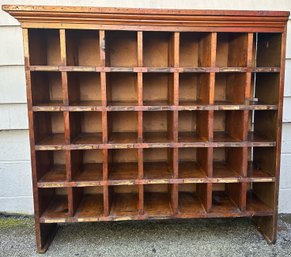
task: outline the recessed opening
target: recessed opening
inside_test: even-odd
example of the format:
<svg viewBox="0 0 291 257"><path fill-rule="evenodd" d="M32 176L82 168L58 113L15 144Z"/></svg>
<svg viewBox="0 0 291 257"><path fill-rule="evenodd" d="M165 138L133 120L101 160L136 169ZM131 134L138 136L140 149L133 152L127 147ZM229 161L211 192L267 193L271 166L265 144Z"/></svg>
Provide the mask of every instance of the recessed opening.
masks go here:
<svg viewBox="0 0 291 257"><path fill-rule="evenodd" d="M72 66L101 66L100 55L99 35L99 31L95 30L66 30L66 41L67 61L67 65Z"/></svg>
<svg viewBox="0 0 291 257"><path fill-rule="evenodd" d="M186 32L188 33L180 33L180 66L183 67L207 67L211 66L211 33L190 33Z"/></svg>
<svg viewBox="0 0 291 257"><path fill-rule="evenodd" d="M102 102L101 101L101 90L100 77L100 73L86 72L72 72L68 74L68 86L69 104L75 106L83 106L94 105L101 106Z"/></svg>
<svg viewBox="0 0 291 257"><path fill-rule="evenodd" d="M247 33L218 33L217 36L217 46L216 65L219 67L246 67L247 65L247 58L248 40Z"/></svg>
<svg viewBox="0 0 291 257"><path fill-rule="evenodd" d="M143 150L144 172L144 178L147 179L169 179L173 177L173 149L165 148L149 148Z"/></svg>
<svg viewBox="0 0 291 257"><path fill-rule="evenodd" d="M100 144L102 141L102 116L101 112L70 112L69 117L70 115L71 142L74 144Z"/></svg>
<svg viewBox="0 0 291 257"><path fill-rule="evenodd" d="M137 32L131 31L106 31L106 40L105 38L106 46L106 65L113 67L132 67L137 66Z"/></svg>
<svg viewBox="0 0 291 257"><path fill-rule="evenodd" d="M169 67L173 66L173 46L172 48L173 42L173 33L165 32L144 32L143 35L143 63L145 67Z"/></svg>
<svg viewBox="0 0 291 257"><path fill-rule="evenodd" d="M61 65L60 46L60 39L59 30L53 29L29 29L29 45L30 61L30 65Z"/></svg>
<svg viewBox="0 0 291 257"><path fill-rule="evenodd" d="M137 112L131 111L120 111L118 112L116 111L108 113L108 132L109 142L112 143L133 143L137 142L138 132L138 116Z"/></svg>

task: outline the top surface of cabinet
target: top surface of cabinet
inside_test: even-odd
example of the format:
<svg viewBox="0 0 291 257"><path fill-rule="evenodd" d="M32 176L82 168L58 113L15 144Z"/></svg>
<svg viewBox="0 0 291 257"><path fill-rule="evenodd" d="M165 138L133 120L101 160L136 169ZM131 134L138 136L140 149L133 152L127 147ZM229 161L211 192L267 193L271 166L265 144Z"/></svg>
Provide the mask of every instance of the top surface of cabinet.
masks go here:
<svg viewBox="0 0 291 257"><path fill-rule="evenodd" d="M123 8L78 7L48 6L38 6L4 5L1 8L9 13L21 22L22 27L65 28L79 28L112 29L141 30L192 31L247 31L256 32L265 31L282 32L289 17L289 12L283 11L241 11L219 10L195 10L145 9Z"/></svg>

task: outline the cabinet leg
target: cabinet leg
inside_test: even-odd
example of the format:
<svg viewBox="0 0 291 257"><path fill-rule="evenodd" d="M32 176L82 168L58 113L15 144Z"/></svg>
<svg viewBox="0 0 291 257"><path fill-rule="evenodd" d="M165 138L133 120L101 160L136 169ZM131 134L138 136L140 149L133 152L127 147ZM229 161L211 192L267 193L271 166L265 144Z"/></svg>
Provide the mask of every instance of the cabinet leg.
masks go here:
<svg viewBox="0 0 291 257"><path fill-rule="evenodd" d="M40 223L36 223L36 238L37 252L40 253L45 253L50 245L55 235L58 228L58 227L57 223L46 224Z"/></svg>
<svg viewBox="0 0 291 257"><path fill-rule="evenodd" d="M267 241L269 244L273 244L276 242L277 236L277 217L275 216L270 216L266 217L254 217L253 219L256 224L257 228Z"/></svg>

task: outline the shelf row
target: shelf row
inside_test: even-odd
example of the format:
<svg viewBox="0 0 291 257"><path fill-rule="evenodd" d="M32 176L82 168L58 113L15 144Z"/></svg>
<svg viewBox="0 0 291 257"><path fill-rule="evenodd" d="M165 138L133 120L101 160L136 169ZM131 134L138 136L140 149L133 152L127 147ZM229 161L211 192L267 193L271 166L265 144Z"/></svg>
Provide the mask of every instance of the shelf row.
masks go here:
<svg viewBox="0 0 291 257"><path fill-rule="evenodd" d="M121 185L142 184L193 183L252 182L270 182L274 181L276 168L275 165L276 147L255 147L251 148L241 147L220 147L218 148L181 148L177 149L165 148L127 149L94 150L48 151L37 151L35 156L36 160L36 175L38 183L38 187L53 187L107 185Z"/></svg>
<svg viewBox="0 0 291 257"><path fill-rule="evenodd" d="M119 31L75 30L71 29L65 30L49 29L51 30L37 29L29 29L28 38L29 36L30 65L61 65L63 60L61 57L61 48L65 49L66 60L65 64L69 66L96 66L129 67L139 66L152 67L208 67L212 66L223 67L243 67L247 66L260 67L279 67L280 65L282 35L279 33L245 33L231 32L225 33L189 32L156 32L146 31L142 32L130 31Z"/></svg>
<svg viewBox="0 0 291 257"><path fill-rule="evenodd" d="M277 137L276 128L278 112L274 110L261 110L251 111L234 110L230 111L158 111L136 112L132 111L108 112L33 112L33 126L35 145L54 145L58 146L67 144L78 145L123 144L153 143L158 144L186 143L225 142L243 142L274 143Z"/></svg>
<svg viewBox="0 0 291 257"><path fill-rule="evenodd" d="M45 223L54 223L84 221L129 220L150 218L157 219L173 217L182 218L216 217L269 216L274 212L272 203L264 194L262 190L274 191L274 183L230 183L228 184L180 184L172 185L120 186L98 187L91 187L60 189L38 189L39 200L43 203L40 210L40 222Z"/></svg>
<svg viewBox="0 0 291 257"><path fill-rule="evenodd" d="M253 104L258 105L277 105L279 100L280 78L280 73L259 73L251 75L247 73L218 73L214 75L207 73L185 73L181 74L161 73L154 73L138 74L125 72L123 73L108 73L101 76L100 73L84 72L68 72L65 76L60 72L31 72L31 100L33 106L62 106L66 105L75 106L133 106L165 106L178 105L182 106L205 105L249 105Z"/></svg>

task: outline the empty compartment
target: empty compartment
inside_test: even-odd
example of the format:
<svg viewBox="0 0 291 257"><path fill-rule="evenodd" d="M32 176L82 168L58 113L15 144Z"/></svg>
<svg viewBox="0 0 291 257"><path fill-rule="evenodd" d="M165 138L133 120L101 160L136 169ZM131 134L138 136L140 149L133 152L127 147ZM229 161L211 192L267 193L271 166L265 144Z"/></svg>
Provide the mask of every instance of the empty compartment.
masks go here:
<svg viewBox="0 0 291 257"><path fill-rule="evenodd" d="M104 214L103 195L103 187L80 187L76 188L73 188L73 199L74 203L73 207L74 217L82 219L86 219L87 218L89 222L90 220L95 221L101 216Z"/></svg>
<svg viewBox="0 0 291 257"><path fill-rule="evenodd" d="M138 103L137 75L134 73L107 73L107 105L112 106L128 106L137 105Z"/></svg>
<svg viewBox="0 0 291 257"><path fill-rule="evenodd" d="M179 138L179 142L194 142L207 141L209 137L209 112L207 111L179 111L178 126Z"/></svg>
<svg viewBox="0 0 291 257"><path fill-rule="evenodd" d="M214 122L213 126L214 134L214 141L239 141L244 140L244 111L214 111Z"/></svg>
<svg viewBox="0 0 291 257"><path fill-rule="evenodd" d="M137 66L137 32L131 31L106 31L106 40L105 38L106 46L106 65L113 67L128 67Z"/></svg>
<svg viewBox="0 0 291 257"><path fill-rule="evenodd" d="M280 67L281 58L281 54L282 34L280 33L257 33L255 38L254 36L254 40L256 40L257 49L256 64L257 67Z"/></svg>
<svg viewBox="0 0 291 257"><path fill-rule="evenodd" d="M167 73L144 73L143 78L143 101L144 105L150 105L148 106L156 105L154 106L172 105L173 103L173 91L174 89L173 74Z"/></svg>
<svg viewBox="0 0 291 257"><path fill-rule="evenodd" d="M226 147L216 147L218 148L213 148L213 177L218 178L237 178L243 175L245 166L243 153L244 155L244 149L240 147L224 148Z"/></svg>
<svg viewBox="0 0 291 257"><path fill-rule="evenodd" d="M245 103L245 99L246 77L246 73L216 73L215 82L215 89L214 98L215 104L243 104Z"/></svg>
<svg viewBox="0 0 291 257"><path fill-rule="evenodd" d="M174 38L174 34L167 32L143 32L143 66L148 67L169 67L173 66L174 46L173 48Z"/></svg>
<svg viewBox="0 0 291 257"><path fill-rule="evenodd" d="M148 111L143 113L143 139L145 143L158 143L169 142L173 140L173 112L169 111L156 111L152 112Z"/></svg>
<svg viewBox="0 0 291 257"><path fill-rule="evenodd" d="M183 67L207 67L211 66L211 33L191 33L188 32L184 33L180 33L180 66Z"/></svg>
<svg viewBox="0 0 291 257"><path fill-rule="evenodd" d="M203 205L205 204L205 199L207 199L207 184L180 184L179 187L179 196L178 200L179 204L178 206L179 212L180 214L185 216L186 217L191 217L193 216L205 214L207 207Z"/></svg>
<svg viewBox="0 0 291 257"><path fill-rule="evenodd" d="M127 218L133 217L138 215L139 211L139 190L137 185L132 185L128 186L110 186L109 189L109 200L110 216L118 218L119 217L129 217Z"/></svg>
<svg viewBox="0 0 291 257"><path fill-rule="evenodd" d="M29 40L30 65L61 65L60 46L60 39L59 30L53 29L29 29L29 34L28 32Z"/></svg>
<svg viewBox="0 0 291 257"><path fill-rule="evenodd" d="M40 215L42 219L63 219L67 218L69 213L68 209L68 189L66 188L43 188L38 190L39 203L39 215Z"/></svg>
<svg viewBox="0 0 291 257"><path fill-rule="evenodd" d="M61 145L65 143L64 128L64 117L63 112L35 112L33 114L34 128L34 132L35 144L40 145Z"/></svg>
<svg viewBox="0 0 291 257"><path fill-rule="evenodd" d="M278 104L279 102L280 80L280 73L254 73L253 76L252 81L251 94L253 98L251 102L252 104L265 105L269 104L274 105Z"/></svg>
<svg viewBox="0 0 291 257"><path fill-rule="evenodd" d="M277 122L278 120L278 116L277 111L267 110L257 110L255 111L250 111L249 113L248 128L248 139L249 141L268 142L275 142L277 138L278 128Z"/></svg>
<svg viewBox="0 0 291 257"><path fill-rule="evenodd" d="M66 30L66 43L67 61L67 65L72 66L101 66L100 54L99 35L99 31L95 30Z"/></svg>
<svg viewBox="0 0 291 257"><path fill-rule="evenodd" d="M216 65L219 67L246 67L247 65L247 58L248 40L247 33L218 33L217 36L217 46Z"/></svg>
<svg viewBox="0 0 291 257"><path fill-rule="evenodd" d="M114 144L115 143L135 143L137 142L138 132L138 116L137 112L131 111L114 112L116 111L112 112L108 112L108 132L109 142Z"/></svg>
<svg viewBox="0 0 291 257"><path fill-rule="evenodd" d="M209 171L210 157L209 149L207 148L180 148L179 151L179 178L187 179L188 178L205 178L207 175Z"/></svg>
<svg viewBox="0 0 291 257"><path fill-rule="evenodd" d="M266 178L275 177L276 173L276 148L274 147L254 147L248 149L248 159L247 176L253 178Z"/></svg>
<svg viewBox="0 0 291 257"><path fill-rule="evenodd" d="M68 72L68 90L69 104L73 106L83 106L94 105L101 106L102 102L101 101L101 90L100 73L86 72Z"/></svg>
<svg viewBox="0 0 291 257"><path fill-rule="evenodd" d="M273 183L249 183L247 186L247 192L246 211L251 212L252 215L272 215L276 205L275 197L276 193L275 192L276 188L275 186L275 182L271 182Z"/></svg>
<svg viewBox="0 0 291 257"><path fill-rule="evenodd" d="M70 126L70 137L71 143L76 144L100 144L102 141L102 114L103 113L94 111L95 112L70 112L69 114Z"/></svg>
<svg viewBox="0 0 291 257"><path fill-rule="evenodd" d="M209 97L210 93L210 78L209 74L205 73L180 73L179 78L179 105L189 105L204 104L208 104L210 99Z"/></svg>
<svg viewBox="0 0 291 257"><path fill-rule="evenodd" d="M66 174L66 161L65 152L63 151L37 151L36 154L36 172L37 180L40 182L65 182L67 177Z"/></svg>
<svg viewBox="0 0 291 257"><path fill-rule="evenodd" d="M61 77L61 73L57 72L31 72L31 82L32 104L35 105L46 105L50 106L57 105L62 105L63 103L62 84Z"/></svg>
<svg viewBox="0 0 291 257"><path fill-rule="evenodd" d="M81 182L92 181L99 181L103 179L103 159L102 150L96 149L98 150L72 150L70 155L71 157L71 166L72 180L75 181Z"/></svg>
<svg viewBox="0 0 291 257"><path fill-rule="evenodd" d="M144 172L144 178L147 179L169 179L173 177L173 149L167 148L148 148L143 150Z"/></svg>
<svg viewBox="0 0 291 257"><path fill-rule="evenodd" d="M138 153L137 149L111 149L107 151L109 151L108 158L108 179L111 180L124 180L137 179L138 177Z"/></svg>
<svg viewBox="0 0 291 257"><path fill-rule="evenodd" d="M212 195L212 205L211 212L223 215L224 214L228 213L229 214L235 214L233 215L240 213L240 208L242 200L242 198L241 200L243 190L242 188L242 184L238 183L227 183L229 184L223 183L215 184L213 184L212 189L213 190Z"/></svg>
<svg viewBox="0 0 291 257"><path fill-rule="evenodd" d="M144 188L144 212L146 216L151 217L168 217L173 215L173 204L171 196L173 192L173 185L165 184L157 184L155 185L145 185Z"/></svg>

